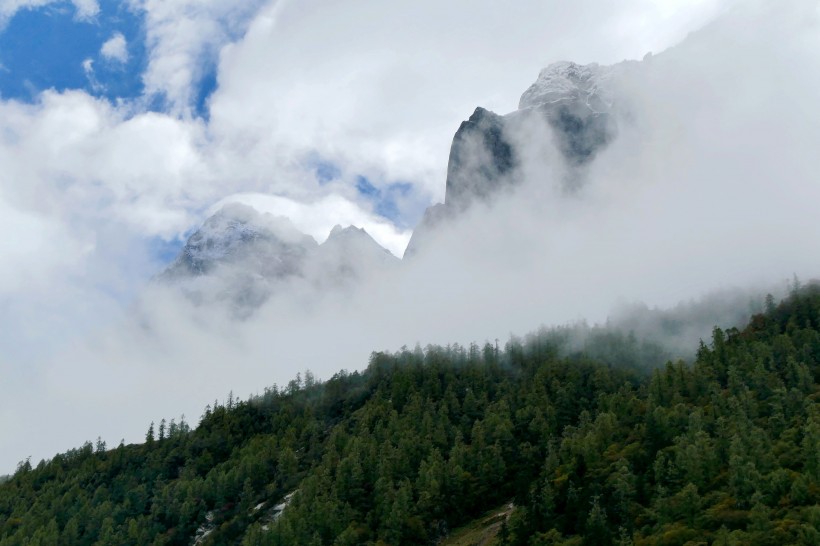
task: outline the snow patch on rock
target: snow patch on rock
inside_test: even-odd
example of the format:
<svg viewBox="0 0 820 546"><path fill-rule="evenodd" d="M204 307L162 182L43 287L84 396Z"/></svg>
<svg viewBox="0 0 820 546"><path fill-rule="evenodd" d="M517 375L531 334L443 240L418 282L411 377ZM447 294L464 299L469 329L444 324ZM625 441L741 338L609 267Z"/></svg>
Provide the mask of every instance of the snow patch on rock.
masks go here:
<svg viewBox="0 0 820 546"><path fill-rule="evenodd" d="M561 61L549 65L540 72L537 79L523 94L519 103L519 110L563 102L584 104L594 113L608 112L612 106L613 100L611 83L614 75L618 73L620 65L604 66L594 63L582 65L567 61Z"/></svg>

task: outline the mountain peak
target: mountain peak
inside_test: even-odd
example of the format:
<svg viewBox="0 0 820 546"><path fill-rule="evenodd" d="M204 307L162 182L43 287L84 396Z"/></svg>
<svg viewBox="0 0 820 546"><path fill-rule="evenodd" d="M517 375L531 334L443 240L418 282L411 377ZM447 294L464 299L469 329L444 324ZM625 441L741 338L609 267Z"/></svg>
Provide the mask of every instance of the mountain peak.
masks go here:
<svg viewBox="0 0 820 546"><path fill-rule="evenodd" d="M354 252L354 254L362 252L369 255L378 256L382 258L386 256L392 261L396 258L386 249L379 245L365 229L350 225L344 228L337 224L331 231L329 237L320 247L324 252L332 252L337 251L329 249L339 249L346 253Z"/></svg>
<svg viewBox="0 0 820 546"><path fill-rule="evenodd" d="M359 228L355 226L351 225L343 228L340 224L336 224L332 229L328 237L328 241L329 240L340 238L348 238L357 235L364 235L370 238L369 234L363 228Z"/></svg>
<svg viewBox="0 0 820 546"><path fill-rule="evenodd" d="M580 103L586 105L592 112L599 113L609 111L612 103L612 98L607 84L612 75L616 65L610 66L602 66L596 63L583 65L568 61L559 61L551 64L541 70L537 79L523 94L519 102L519 110L553 104L568 103Z"/></svg>
<svg viewBox="0 0 820 546"><path fill-rule="evenodd" d="M260 212L250 206L239 203L227 203L207 219L189 238L176 260L162 275L167 278L176 278L187 275L201 275L209 272L218 265L244 259L250 254L258 253L262 248L290 254L296 250L316 247L316 240L298 230L289 219Z"/></svg>
<svg viewBox="0 0 820 546"><path fill-rule="evenodd" d="M228 203L208 218L197 231L192 234L174 262L157 279L181 285L185 294L197 302L210 300L229 302L239 317L246 316L287 283L292 282L323 288L342 287L398 261L390 252L383 248L361 227L335 225L325 242L320 245L310 236L299 231L289 219L260 212L249 206L237 203Z"/></svg>
<svg viewBox="0 0 820 546"><path fill-rule="evenodd" d="M237 202L229 202L220 207L208 220L216 218L230 218L239 221L250 222L262 215L262 214L249 205Z"/></svg>
<svg viewBox="0 0 820 546"><path fill-rule="evenodd" d="M252 207L241 203L231 202L224 205L205 221L198 232L204 235L214 235L221 238L231 239L233 234L250 234L263 235L268 237L272 236L289 244L304 244L307 238L313 238L298 229L289 218L259 211Z"/></svg>
<svg viewBox="0 0 820 546"><path fill-rule="evenodd" d="M558 61L541 70L536 80L521 96L518 109L503 116L478 106L466 121L462 122L453 138L448 163L444 205L428 209L415 231L406 251L408 257L418 250L420 240L428 238L435 226L467 209L475 201L489 202L500 192L519 184L522 161L533 160L526 152L522 136L535 127L547 126L566 169L563 183L566 190L573 191L583 180L585 166L617 136L616 101L618 78L642 65L637 61L625 61L608 67L593 63L584 65L569 61Z"/></svg>

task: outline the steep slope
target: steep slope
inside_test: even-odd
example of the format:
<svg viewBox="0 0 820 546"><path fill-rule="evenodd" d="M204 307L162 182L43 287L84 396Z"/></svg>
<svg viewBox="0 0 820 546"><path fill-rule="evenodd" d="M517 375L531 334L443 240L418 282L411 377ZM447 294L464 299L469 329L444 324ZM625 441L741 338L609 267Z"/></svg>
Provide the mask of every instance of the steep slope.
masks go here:
<svg viewBox="0 0 820 546"><path fill-rule="evenodd" d="M652 371L636 368L637 346L627 335L610 344L613 364L602 364L583 352L567 354L559 338L543 333L509 341L505 347L431 347L393 354L375 353L365 373L340 373L321 385L309 375L244 403L230 398L206 410L195 430L174 421L150 427L145 444L109 448L89 443L36 466L24 461L9 481L0 485L0 544L190 544L200 528L201 544L286 545L433 544L464 524L513 499L514 509L497 533L498 546L555 544L634 545L735 544L819 544L820 532L820 286L811 285L755 317L745 329L715 330L709 347L702 345L692 366L676 362Z"/></svg>

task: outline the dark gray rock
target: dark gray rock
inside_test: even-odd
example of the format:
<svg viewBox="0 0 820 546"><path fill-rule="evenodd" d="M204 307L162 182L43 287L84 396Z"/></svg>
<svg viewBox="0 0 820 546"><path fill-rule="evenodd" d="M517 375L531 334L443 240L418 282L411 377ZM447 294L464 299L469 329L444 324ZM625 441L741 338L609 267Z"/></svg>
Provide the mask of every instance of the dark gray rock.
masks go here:
<svg viewBox="0 0 820 546"><path fill-rule="evenodd" d="M614 110L617 80L621 73L640 63L623 63L611 66L579 65L569 62L558 62L542 70L537 80L521 97L518 110L502 116L480 107L459 127L454 136L449 156L444 204L438 204L428 209L411 238L404 256L412 256L444 221L457 216L475 202L491 202L500 192L512 190L523 180L518 170L525 158L520 148L531 137L527 129L545 124L549 126L566 174L563 183L565 191L573 191L583 184L585 168L617 135L616 115Z"/></svg>
<svg viewBox="0 0 820 546"><path fill-rule="evenodd" d="M505 178L511 174L516 164L516 159L513 147L505 133L507 123L503 117L478 106L467 121L462 122L454 137L449 156L445 200L445 205L458 210L464 210L475 198L484 199L489 198L504 184Z"/></svg>
<svg viewBox="0 0 820 546"><path fill-rule="evenodd" d="M608 113L591 112L577 104L572 105L561 105L557 107L545 106L538 108L539 112L545 115L557 139L560 151L570 167L579 167L594 159L596 153L601 150L614 138L617 128L613 117Z"/></svg>

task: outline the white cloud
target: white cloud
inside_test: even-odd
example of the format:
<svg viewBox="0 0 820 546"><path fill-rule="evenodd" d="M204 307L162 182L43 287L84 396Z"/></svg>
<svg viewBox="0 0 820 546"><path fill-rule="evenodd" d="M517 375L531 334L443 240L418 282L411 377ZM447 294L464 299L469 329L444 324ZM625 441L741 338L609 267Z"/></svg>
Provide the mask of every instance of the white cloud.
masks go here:
<svg viewBox="0 0 820 546"><path fill-rule="evenodd" d="M244 32L245 27L262 4L262 0L248 0L241 2L226 2L222 0L129 0L130 5L145 14L149 63L143 78L146 94L162 94L166 96L175 114L188 114L195 97L195 87L209 63L215 59L221 47Z"/></svg>
<svg viewBox="0 0 820 546"><path fill-rule="evenodd" d="M15 137L3 144L10 157L4 167L7 172L17 172L17 182L8 186L6 191L16 196L21 207L43 210L68 218L93 215L125 222L136 232L148 236L173 234L184 230L194 218L186 208L201 199L212 202L221 196L201 163L202 126L154 113L135 114L79 92L58 93L47 90L36 105L25 105L14 102L0 103L3 118L0 128Z"/></svg>
<svg viewBox="0 0 820 546"><path fill-rule="evenodd" d="M18 10L26 8L34 8L50 4L57 0L0 0L0 27L1 29Z"/></svg>
<svg viewBox="0 0 820 546"><path fill-rule="evenodd" d="M128 56L127 41L122 33L117 32L108 40L101 47L100 53L104 58L124 63L128 60Z"/></svg>
<svg viewBox="0 0 820 546"><path fill-rule="evenodd" d="M96 0L72 0L76 10L76 17L81 20L93 19L98 14L100 10L99 2Z"/></svg>
<svg viewBox="0 0 820 546"><path fill-rule="evenodd" d="M15 14L22 9L35 9L62 1L60 0L0 0L0 32ZM99 14L100 8L98 0L71 0L75 8L75 19L84 21L93 19Z"/></svg>
<svg viewBox="0 0 820 546"><path fill-rule="evenodd" d="M83 252L75 240L59 229L59 225L41 216L17 210L0 199L0 233L9 234L0 240L0 255L4 256L0 263L0 296L5 299L20 293L25 293L32 289L42 289L46 287L51 275L57 275L72 263L81 258Z"/></svg>
<svg viewBox="0 0 820 546"><path fill-rule="evenodd" d="M0 0L0 28L18 11L22 9L34 9L60 2L62 0ZM99 13L100 9L98 0L70 0L76 11L76 19L83 20L93 19Z"/></svg>

